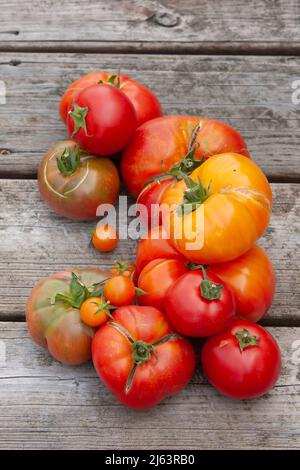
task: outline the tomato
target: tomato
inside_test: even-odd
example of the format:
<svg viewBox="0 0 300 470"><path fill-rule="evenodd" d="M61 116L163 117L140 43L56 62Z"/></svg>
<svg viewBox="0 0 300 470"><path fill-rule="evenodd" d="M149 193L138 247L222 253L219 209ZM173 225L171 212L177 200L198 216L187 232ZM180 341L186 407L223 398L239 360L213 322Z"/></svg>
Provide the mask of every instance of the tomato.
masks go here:
<svg viewBox="0 0 300 470"><path fill-rule="evenodd" d="M120 402L129 407L139 409L149 408L157 404L166 397L174 395L183 389L192 378L195 368L195 354L190 342L174 333L162 312L155 308L138 306L130 306L117 309L113 314L114 318L98 330L94 338L92 346L93 363L99 376Z"/></svg>
<svg viewBox="0 0 300 470"><path fill-rule="evenodd" d="M113 275L117 275L121 274L121 275L132 278L133 277L135 272L136 266L134 263L130 263L125 260L117 259L115 262L111 272Z"/></svg>
<svg viewBox="0 0 300 470"><path fill-rule="evenodd" d="M93 245L98 251L103 252L109 252L113 250L117 246L119 238L118 233L115 228L108 224L103 224L97 226L92 236L92 241Z"/></svg>
<svg viewBox="0 0 300 470"><path fill-rule="evenodd" d="M91 357L91 343L95 330L80 321L80 307L87 297L96 295L98 289L109 274L97 269L78 269L73 272L67 271L54 274L40 281L33 289L28 300L26 308L26 318L29 332L35 342L40 346L48 350L51 355L60 362L70 365L77 365L88 361Z"/></svg>
<svg viewBox="0 0 300 470"><path fill-rule="evenodd" d="M120 182L118 172L116 167L110 159L96 157L92 155L86 154L79 148L77 144L71 141L64 141L56 144L47 152L40 165L38 175L38 181L40 193L42 197L51 209L63 216L77 220L87 220L96 218L96 212L99 205L105 203L110 204L114 204L119 193Z"/></svg>
<svg viewBox="0 0 300 470"><path fill-rule="evenodd" d="M139 296L138 303L142 305L149 305L157 308L164 309L165 296L170 286L181 276L186 273L188 269L185 261L177 259L164 259L160 258L149 262L143 269L140 274L138 280L138 287L148 294Z"/></svg>
<svg viewBox="0 0 300 470"><path fill-rule="evenodd" d="M168 290L165 300L165 311L168 318L175 330L184 335L195 337L203 337L215 335L223 330L233 320L235 313L235 300L232 292L216 275L209 273L207 275L203 268L203 272L199 270L190 271L179 278L175 282Z"/></svg>
<svg viewBox="0 0 300 470"><path fill-rule="evenodd" d="M221 333L207 340L202 350L202 364L204 372L209 382L221 393L232 398L239 399L246 399L258 397L268 392L276 382L280 373L281 363L281 357L279 348L277 342L269 332L258 324L240 320L236 320L225 330Z"/></svg>
<svg viewBox="0 0 300 470"><path fill-rule="evenodd" d="M110 278L106 283L104 287L104 295L107 300L114 306L118 307L132 304L134 301L136 292L134 284L130 277L128 277L121 275L117 275Z"/></svg>
<svg viewBox="0 0 300 470"><path fill-rule="evenodd" d="M84 149L97 155L111 155L119 151L126 146L130 139L136 126L136 117L134 108L131 102L124 93L115 87L103 84L98 84L89 87L81 91L76 97L68 112L67 124L70 138L74 140Z"/></svg>
<svg viewBox="0 0 300 470"><path fill-rule="evenodd" d="M84 301L80 308L80 315L82 322L89 326L94 327L98 327L105 323L111 315L109 309L109 302L106 302L103 297L90 297Z"/></svg>
<svg viewBox="0 0 300 470"><path fill-rule="evenodd" d="M150 90L141 84L135 81L128 76L123 75L119 75L120 85L120 89L130 100L135 110L136 116L136 125L139 126L149 120L153 119L162 115L162 110L158 99ZM98 84L101 81L118 86L118 78L115 74L98 71L84 76L72 83L66 91L61 99L59 106L59 112L62 120L66 123L69 108L73 103L76 97L81 91L90 86Z"/></svg>
<svg viewBox="0 0 300 470"><path fill-rule="evenodd" d="M167 187L174 181L172 177L151 182L142 190L137 199L136 204L144 206L145 210L140 213L141 220L147 228L152 228L162 223L162 215L159 211L159 206L161 202L162 197Z"/></svg>
<svg viewBox="0 0 300 470"><path fill-rule="evenodd" d="M148 180L156 176L167 172L188 154L192 134L198 124L201 124L195 140L195 158L200 159L226 152L235 152L249 156L245 141L237 131L228 125L220 121L192 116L164 116L148 122L136 129L130 142L123 154L121 165L122 175L129 192L136 198Z"/></svg>
<svg viewBox="0 0 300 470"><path fill-rule="evenodd" d="M163 258L170 259L168 258L184 260L183 255L176 250L172 245L167 237L167 232L163 226L159 226L153 228L145 234L138 244L136 254L136 269L135 278L137 279L140 273L145 266L151 261L158 258Z"/></svg>
<svg viewBox="0 0 300 470"><path fill-rule="evenodd" d="M237 316L243 319L255 322L260 320L268 310L272 303L275 289L275 273L271 261L263 249L256 245L247 252L247 253L236 259L228 262L210 265L208 272L214 273L232 289L236 299L236 306Z"/></svg>
<svg viewBox="0 0 300 470"><path fill-rule="evenodd" d="M213 156L207 160L189 176L167 188L162 199L162 204L171 209L170 217L164 217L164 222L170 233L170 238L174 247L190 260L197 263L208 264L228 261L236 258L247 252L264 232L269 223L272 199L272 194L270 186L264 174L254 162L242 155L231 153Z"/></svg>

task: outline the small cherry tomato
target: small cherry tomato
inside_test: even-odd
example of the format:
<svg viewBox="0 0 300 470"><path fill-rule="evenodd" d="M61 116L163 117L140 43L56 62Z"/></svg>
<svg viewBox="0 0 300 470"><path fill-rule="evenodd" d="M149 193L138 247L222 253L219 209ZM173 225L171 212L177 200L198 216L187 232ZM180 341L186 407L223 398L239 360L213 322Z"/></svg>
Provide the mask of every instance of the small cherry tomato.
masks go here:
<svg viewBox="0 0 300 470"><path fill-rule="evenodd" d="M203 267L201 272L201 270L190 271L179 278L175 282L168 290L165 301L165 308L166 314L170 322L176 331L183 335L195 337L205 337L214 335L220 332L231 323L234 318L235 312L235 300L232 291L217 276L210 273L207 274Z"/></svg>
<svg viewBox="0 0 300 470"><path fill-rule="evenodd" d="M98 225L92 236L92 242L94 246L98 251L103 252L108 252L113 250L117 246L119 237L118 238L118 233L115 228L107 224Z"/></svg>
<svg viewBox="0 0 300 470"><path fill-rule="evenodd" d="M163 259L156 259L150 262L145 266L140 275L138 281L138 288L145 292L145 295L141 295L138 299L138 303L142 305L155 307L159 309L164 309L165 297L170 286L180 277L187 272L186 261L175 259Z"/></svg>
<svg viewBox="0 0 300 470"><path fill-rule="evenodd" d="M106 322L111 315L109 309L110 303L105 301L104 297L90 297L84 301L80 308L80 315L82 322L89 326L93 327L97 327L101 325Z"/></svg>
<svg viewBox="0 0 300 470"><path fill-rule="evenodd" d="M125 260L117 259L115 262L111 272L114 275L122 275L128 277L133 277L133 276L135 272L136 266L134 263L130 263Z"/></svg>
<svg viewBox="0 0 300 470"><path fill-rule="evenodd" d="M104 296L112 305L117 307L129 305L134 302L136 292L134 284L130 277L122 276L124 275L117 275L112 277L105 283L104 290Z"/></svg>
<svg viewBox="0 0 300 470"><path fill-rule="evenodd" d="M264 394L273 387L279 376L281 364L281 358L279 346L271 334L265 329L259 325L248 321L238 320L234 320L227 329L217 335L210 338L206 341L202 350L202 364L204 372L209 382L221 393L232 398L239 399L246 399L258 397Z"/></svg>

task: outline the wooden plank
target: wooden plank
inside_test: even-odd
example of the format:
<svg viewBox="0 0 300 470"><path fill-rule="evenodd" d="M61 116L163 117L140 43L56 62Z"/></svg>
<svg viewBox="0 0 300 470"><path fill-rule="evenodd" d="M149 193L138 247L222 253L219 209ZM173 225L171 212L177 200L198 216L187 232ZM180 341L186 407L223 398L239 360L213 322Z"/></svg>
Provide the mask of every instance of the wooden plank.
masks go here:
<svg viewBox="0 0 300 470"><path fill-rule="evenodd" d="M271 333L278 338L283 356L283 368L278 384L270 393L259 399L239 402L222 397L207 384L199 371L186 389L174 397L167 399L152 410L136 412L121 406L99 381L91 364L78 367L64 367L50 357L47 352L34 345L28 336L25 323L0 323L0 449L156 449L235 448L276 449L300 447L300 404L299 391L300 383L299 370L300 328L270 328Z"/></svg>
<svg viewBox="0 0 300 470"><path fill-rule="evenodd" d="M101 69L116 70L120 67L123 73L129 74L149 86L160 98L166 113L203 115L223 120L236 127L246 139L253 157L271 178L294 181L300 177L300 169L298 159L298 151L300 135L298 106L292 104L292 84L299 74L300 58L291 57L223 56L155 56L79 54L0 54L0 80L5 81L7 94L6 104L0 105L0 175L10 177L18 175L22 177L35 175L40 160L47 149L57 141L66 138L66 131L59 119L57 109L59 98L70 83L75 79L93 70Z"/></svg>
<svg viewBox="0 0 300 470"><path fill-rule="evenodd" d="M0 319L24 319L24 307L30 290L39 279L56 271L77 267L99 266L110 267L117 255L133 261L135 256L135 242L131 240L121 240L117 250L109 254L100 254L89 246L90 232L95 223L77 223L60 217L51 212L39 197L36 181L28 180L0 180L0 225L1 247L0 270ZM275 200L271 224L265 236L261 241L261 245L265 247L274 263L277 273L277 291L274 303L264 322L268 324L285 325L300 325L299 307L300 303L299 267L300 261L299 239L300 201L300 185L292 184L272 184ZM120 230L124 234L125 224L121 224Z"/></svg>
<svg viewBox="0 0 300 470"><path fill-rule="evenodd" d="M76 50L80 47L86 50L109 51L179 51L231 51L238 52L242 50L255 51L299 50L300 39L299 22L299 2L295 0L283 0L279 2L270 2L263 0L248 2L241 0L186 0L182 2L175 0L119 0L97 0L85 1L79 0L61 1L57 0L39 1L24 1L12 0L8 2L0 0L0 8L3 25L0 35L0 48L7 50L51 49L56 50L68 49Z"/></svg>

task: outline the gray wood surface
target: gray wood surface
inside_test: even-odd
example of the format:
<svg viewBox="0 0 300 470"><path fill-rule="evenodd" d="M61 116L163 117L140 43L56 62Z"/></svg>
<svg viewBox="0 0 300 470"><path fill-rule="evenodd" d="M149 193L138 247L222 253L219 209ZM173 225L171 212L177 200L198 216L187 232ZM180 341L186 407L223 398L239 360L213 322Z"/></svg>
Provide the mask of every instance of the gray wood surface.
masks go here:
<svg viewBox="0 0 300 470"><path fill-rule="evenodd" d="M1 54L0 58L0 79L5 82L7 90L6 105L0 105L0 176L35 176L39 162L45 151L57 141L66 138L66 131L59 119L57 109L59 98L70 83L84 74L99 69L116 71L120 66L123 73L127 73L150 87L160 98L166 113L203 115L223 120L236 127L245 138L254 159L272 179L294 181L300 177L300 169L298 155L300 137L298 107L292 104L292 83L299 77L300 57L222 56L156 56L96 54Z"/></svg>
<svg viewBox="0 0 300 470"><path fill-rule="evenodd" d="M108 254L101 254L89 246L90 233L95 223L77 223L55 215L40 199L36 181L22 180L0 180L0 223L1 245L0 274L0 319L24 319L24 307L30 290L39 279L54 272L74 267L93 266L110 267L116 256L124 257L134 261L135 253L135 242L131 240L121 240L118 249ZM298 267L300 263L299 237L300 219L300 186L293 184L272 184L275 199L271 224L265 236L261 241L261 245L266 248L274 263L277 274L277 289L275 301L265 320L266 324L283 325L300 325L300 314L299 310L300 296L299 274ZM121 224L120 230L123 234L125 227Z"/></svg>
<svg viewBox="0 0 300 470"><path fill-rule="evenodd" d="M161 0L42 0L13 0L9 2L0 0L1 19L3 26L0 33L0 46L2 50L63 49L72 50L123 51L155 52L168 51L216 52L224 50L234 52L249 51L265 53L277 51L299 51L300 40L299 19L299 2L295 0L270 1L262 0L247 1L243 0Z"/></svg>
<svg viewBox="0 0 300 470"><path fill-rule="evenodd" d="M84 365L80 367L64 367L50 357L47 352L35 346L29 338L24 323L0 322L0 448L46 449L148 449L239 448L276 448L300 448L300 398L299 394L300 328L270 328L270 332L279 340L283 356L283 368L278 384L271 392L260 399L238 402L222 397L207 384L199 371L186 389L176 396L167 399L152 410L137 412L121 406L99 381L91 365Z"/></svg>

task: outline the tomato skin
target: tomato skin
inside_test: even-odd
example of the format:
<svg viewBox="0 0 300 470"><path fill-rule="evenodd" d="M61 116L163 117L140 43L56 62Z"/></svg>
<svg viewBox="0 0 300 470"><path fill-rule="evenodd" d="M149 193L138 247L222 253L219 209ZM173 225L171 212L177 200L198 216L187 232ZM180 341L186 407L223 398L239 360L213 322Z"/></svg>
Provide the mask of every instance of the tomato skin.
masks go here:
<svg viewBox="0 0 300 470"><path fill-rule="evenodd" d="M118 233L115 228L108 224L104 224L98 226L93 234L92 239L93 246L100 252L109 252L115 249L118 243L119 239Z"/></svg>
<svg viewBox="0 0 300 470"><path fill-rule="evenodd" d="M258 321L265 315L272 303L275 290L275 273L271 261L265 252L261 247L255 245L247 253L236 259L225 263L210 265L208 272L214 273L224 281L232 290L236 299L236 305L237 315L239 318L254 322Z"/></svg>
<svg viewBox="0 0 300 470"><path fill-rule="evenodd" d="M131 408L142 409L153 407L166 397L174 395L184 388L192 377L195 369L195 354L193 348L188 340L184 338L177 338L155 346L155 354L151 352L151 359L137 366L129 393L125 393L125 389L127 380L133 365L132 346L128 339L108 322L98 330L94 338L92 346L93 363L99 376L120 402ZM151 344L173 332L171 327L162 312L153 307L130 306L117 309L113 314L114 322L124 327L130 334L134 341L139 340Z"/></svg>
<svg viewBox="0 0 300 470"><path fill-rule="evenodd" d="M165 300L165 311L168 319L176 331L185 336L200 337L206 337L214 335L218 333L228 326L234 318L235 312L235 300L232 291L215 275L208 273L207 278L215 284L222 284L223 286L220 292L220 299L208 300L201 295L200 284L204 277L201 271L196 270L188 272L176 280L174 284L169 288Z"/></svg>
<svg viewBox="0 0 300 470"><path fill-rule="evenodd" d="M258 397L268 392L276 382L280 373L281 363L281 357L279 348L277 342L267 330L257 324L241 320L235 320L228 328L221 333L208 339L203 346L201 359L204 372L209 382L221 393L229 397L236 399L246 399ZM250 334L258 337L258 345L252 345L247 347L241 351L235 333L243 330L244 328L248 330Z"/></svg>
<svg viewBox="0 0 300 470"><path fill-rule="evenodd" d="M182 180L167 188L162 199L162 203L171 208L171 214L169 218L164 218L164 223L170 232L171 244L188 259L198 264L211 264L228 261L236 258L247 252L263 234L269 224L272 201L272 192L267 179L259 167L250 159L236 153L226 153L219 155L213 156L207 160L190 175L190 179L197 183L201 182L204 188L208 189L208 196L195 210L183 215L178 209L184 202L184 195L187 188L186 183Z"/></svg>
<svg viewBox="0 0 300 470"><path fill-rule="evenodd" d="M51 355L57 360L68 365L79 365L91 359L91 343L94 333L94 329L81 322L79 309L68 306L61 301L51 305L50 298L58 292L68 295L70 291L71 271L66 271L57 273L41 280L32 290L26 306L26 319L29 332L33 340L40 346L48 350ZM78 269L72 271L78 276L82 282L88 286L101 281L108 277L108 273L95 269Z"/></svg>
<svg viewBox="0 0 300 470"><path fill-rule="evenodd" d="M220 121L192 116L163 116L144 124L136 129L129 144L124 151L121 163L121 169L124 181L130 193L136 198L148 180L163 173L165 173L186 156L193 131L200 121L202 125L197 137L195 158L199 159L226 152L236 152L249 157L249 153L245 141L235 129Z"/></svg>
<svg viewBox="0 0 300 470"><path fill-rule="evenodd" d="M119 151L126 146L129 141L136 126L136 117L133 105L124 93L111 85L100 84L94 85L83 90L78 94L74 102L70 107L68 114L67 123L70 138L74 140L83 148L88 151L100 156L111 155ZM82 127L74 134L74 121L70 112L74 112L74 103L82 108L89 108L85 119L87 132Z"/></svg>
<svg viewBox="0 0 300 470"><path fill-rule="evenodd" d="M182 254L175 249L167 237L167 232L163 226L159 226L153 228L149 230L139 242L137 247L136 256L136 268L135 279L137 280L138 277L143 268L151 261L158 258L173 259L178 259L183 260L185 259Z"/></svg>
<svg viewBox="0 0 300 470"><path fill-rule="evenodd" d="M156 224L152 217L152 206L155 205L159 206L161 202L164 192L174 181L173 177L160 180L154 181L148 184L140 193L137 199L136 204L140 204L145 206L146 211L141 212L141 218L146 227L150 228L149 229L162 224L162 214L160 213L156 215L156 208L155 211L155 216L159 219Z"/></svg>
<svg viewBox="0 0 300 470"><path fill-rule="evenodd" d="M136 112L136 125L137 127L149 120L153 119L162 115L162 110L158 98L146 87L130 78L130 76L120 75L120 89L130 100ZM69 109L77 95L84 89L90 86L95 85L100 81L106 82L115 74L98 71L86 75L75 81L69 86L60 101L59 106L59 111L62 121L66 124Z"/></svg>
<svg viewBox="0 0 300 470"><path fill-rule="evenodd" d="M78 147L73 141L63 141L54 145L46 154L39 166L38 179L39 188L41 196L50 208L62 216L75 220L88 220L96 218L96 212L99 205L103 203L114 204L119 193L120 181L117 168L111 160L107 158L101 158L89 155L81 159L80 167L71 176L63 176L59 170L56 163L56 158L59 158L65 150L75 151Z"/></svg>
<svg viewBox="0 0 300 470"><path fill-rule="evenodd" d="M149 305L160 309L164 309L165 299L168 290L171 285L173 285L176 280L188 271L188 270L185 260L173 259L164 259L160 258L151 261L144 267L138 278L138 287L148 293L145 295L138 296L138 303L141 305Z"/></svg>
<svg viewBox="0 0 300 470"><path fill-rule="evenodd" d="M114 306L118 307L126 305L129 305L133 303L135 298L135 286L133 282L129 277L122 275L118 275L110 278L106 283L104 287L104 295L107 300Z"/></svg>

